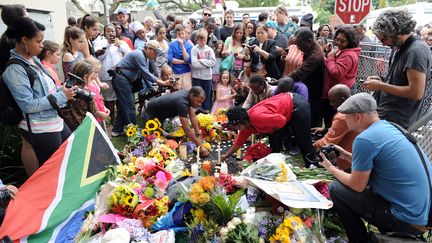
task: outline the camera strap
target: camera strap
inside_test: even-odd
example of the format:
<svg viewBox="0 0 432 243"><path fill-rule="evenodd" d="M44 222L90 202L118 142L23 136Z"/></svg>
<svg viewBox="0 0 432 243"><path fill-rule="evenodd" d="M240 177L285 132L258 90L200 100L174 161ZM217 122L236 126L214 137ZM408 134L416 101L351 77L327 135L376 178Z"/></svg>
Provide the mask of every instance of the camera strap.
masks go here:
<svg viewBox="0 0 432 243"><path fill-rule="evenodd" d="M429 187L429 191L431 199L430 199L432 202L432 188L429 170L428 169L423 155L415 137L402 127L400 125L393 122L389 122L398 129L414 146L422 162L428 181ZM429 210L428 221L426 226L428 227L432 227L432 204Z"/></svg>

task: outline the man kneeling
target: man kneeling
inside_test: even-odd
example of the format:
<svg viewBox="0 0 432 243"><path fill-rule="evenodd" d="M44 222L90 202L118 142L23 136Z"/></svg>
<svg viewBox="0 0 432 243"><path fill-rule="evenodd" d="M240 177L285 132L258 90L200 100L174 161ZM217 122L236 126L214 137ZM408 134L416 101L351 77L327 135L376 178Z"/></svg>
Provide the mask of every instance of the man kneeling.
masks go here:
<svg viewBox="0 0 432 243"><path fill-rule="evenodd" d="M352 154L344 150L340 146L335 146L340 153L340 158L353 162L351 175L338 169L327 160L324 155L320 154L323 159L322 165L337 178L330 186L329 191L335 210L338 214L344 226L349 242L375 242L372 234L368 234L362 218L378 228L382 233L391 232L400 232L417 235L425 231L423 226L427 224L431 200L427 175L421 159L415 147L399 129L392 124L384 120L380 120L376 111L376 101L371 95L364 93L359 93L347 99L337 110L345 115L349 130L361 133L354 139ZM422 151L423 158L430 174L432 169L429 161Z"/></svg>

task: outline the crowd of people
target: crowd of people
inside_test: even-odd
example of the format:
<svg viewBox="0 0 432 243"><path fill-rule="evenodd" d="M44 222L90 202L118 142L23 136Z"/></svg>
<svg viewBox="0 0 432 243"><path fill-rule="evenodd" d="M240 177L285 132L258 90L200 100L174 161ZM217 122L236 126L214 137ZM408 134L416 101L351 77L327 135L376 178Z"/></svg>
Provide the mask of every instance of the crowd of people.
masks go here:
<svg viewBox="0 0 432 243"><path fill-rule="evenodd" d="M203 8L200 21L169 14L156 20L148 15L143 22L129 20L129 12L120 8L116 13L116 21L102 26L94 16L88 14L77 20L69 17L62 46L50 40L44 40L44 26L29 17L23 5L5 5L2 11L2 20L8 27L0 42L0 68L3 80L24 115L18 125L22 139L22 161L29 176L50 157L84 119L86 112L91 112L111 136L124 136L127 124L136 124L138 112L145 120L156 118L163 119L178 117L187 137L199 147L202 157L210 153L202 144L201 133L195 116L197 112L216 114L220 109L226 109L230 128L239 132L234 144L222 158L226 159L245 143L250 134L268 134L270 146L274 152L298 147L307 167L320 159L312 156L317 149L333 143L341 155L334 166L323 156L321 164L339 180L332 185L330 192L337 211L342 218L350 242L368 242L369 238L361 224L360 218L365 218L387 232L394 230L415 234L423 232L421 226L426 226L430 204L430 195L425 169L430 170L429 162L424 169L419 158L414 162L412 157L418 156L414 146L390 122L395 123L406 129L416 120L424 104L425 86L431 75L431 27L425 26L420 35L415 33L416 22L407 11L391 9L383 12L377 19L369 33L362 25L341 25L333 29L327 24L321 25L317 31L313 31L313 14L307 14L300 19L291 17L284 6L276 7L272 13L261 13L257 22L251 20L249 14L244 14L241 23L234 23L234 11L225 8L223 22L212 16L212 8ZM374 41L393 48L388 73L385 77L372 76L361 82L364 88L374 93L374 97L364 93L357 94L356 83L360 53ZM167 88L167 93L144 103L142 112L137 110L134 93L145 94L155 86ZM370 215L369 210L385 214L380 221ZM321 132L324 137L312 143L311 134ZM63 75L59 75L53 67L61 61ZM371 207L357 211L365 201ZM9 59L19 59L22 64L10 63ZM29 66L33 73L31 78L27 71Z"/></svg>

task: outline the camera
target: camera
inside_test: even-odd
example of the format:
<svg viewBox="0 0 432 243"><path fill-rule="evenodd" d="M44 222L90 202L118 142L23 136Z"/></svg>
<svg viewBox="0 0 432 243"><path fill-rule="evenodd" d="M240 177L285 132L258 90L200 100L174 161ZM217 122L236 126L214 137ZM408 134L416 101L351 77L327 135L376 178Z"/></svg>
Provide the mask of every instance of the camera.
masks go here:
<svg viewBox="0 0 432 243"><path fill-rule="evenodd" d="M3 209L7 208L8 205L11 199L10 192L8 190L2 189L4 190L0 190L0 208L5 208Z"/></svg>
<svg viewBox="0 0 432 243"><path fill-rule="evenodd" d="M76 92L75 98L84 99L82 100L91 101L95 95L91 92L80 88L76 88L75 92ZM68 88L72 88L73 86L79 84L77 85L83 84L85 83L81 78L71 73L67 73L69 74L69 78L65 83L65 87Z"/></svg>
<svg viewBox="0 0 432 243"><path fill-rule="evenodd" d="M169 79L172 83L173 81L173 85L174 84L180 80L180 78L171 78Z"/></svg>
<svg viewBox="0 0 432 243"><path fill-rule="evenodd" d="M323 160L319 154L322 153L323 153L328 160L334 165L336 165L336 160L339 156L340 154L338 150L336 150L335 146L330 144L330 145L323 146L323 147L314 151L306 155L306 159L312 164L317 164L318 162L322 162Z"/></svg>

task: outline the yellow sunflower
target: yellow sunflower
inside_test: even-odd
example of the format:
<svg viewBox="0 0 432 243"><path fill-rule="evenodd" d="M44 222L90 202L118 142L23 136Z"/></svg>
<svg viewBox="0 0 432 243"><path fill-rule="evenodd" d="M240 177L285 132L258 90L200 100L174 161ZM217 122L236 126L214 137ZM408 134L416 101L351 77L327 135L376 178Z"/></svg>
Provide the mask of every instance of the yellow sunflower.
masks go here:
<svg viewBox="0 0 432 243"><path fill-rule="evenodd" d="M162 125L159 119L157 118L152 119L157 123L160 128Z"/></svg>
<svg viewBox="0 0 432 243"><path fill-rule="evenodd" d="M157 128L158 130L158 126L157 122L154 121L154 120L151 120L147 121L145 126L147 130L152 131L156 130Z"/></svg>
<svg viewBox="0 0 432 243"><path fill-rule="evenodd" d="M141 133L142 133L143 136L149 136L150 135L150 131L146 129L142 129Z"/></svg>
<svg viewBox="0 0 432 243"><path fill-rule="evenodd" d="M161 137L161 135L159 131L154 131L153 134L154 135L158 138L160 139Z"/></svg>
<svg viewBox="0 0 432 243"><path fill-rule="evenodd" d="M159 153L158 153L154 155L154 158L159 162L163 161L163 156Z"/></svg>
<svg viewBox="0 0 432 243"><path fill-rule="evenodd" d="M129 137L133 136L135 134L136 130L135 129L131 127L131 128L128 129L126 135Z"/></svg>

